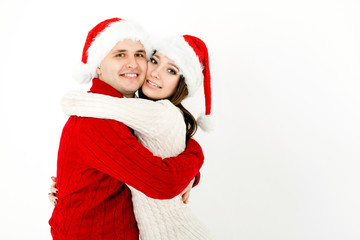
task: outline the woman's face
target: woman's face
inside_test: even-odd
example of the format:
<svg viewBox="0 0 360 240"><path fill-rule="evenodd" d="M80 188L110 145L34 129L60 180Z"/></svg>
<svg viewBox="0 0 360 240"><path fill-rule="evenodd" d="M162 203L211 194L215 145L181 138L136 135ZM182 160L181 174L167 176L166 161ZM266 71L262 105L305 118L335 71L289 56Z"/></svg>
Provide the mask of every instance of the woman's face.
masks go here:
<svg viewBox="0 0 360 240"><path fill-rule="evenodd" d="M179 73L180 69L175 65L173 61L168 58L160 53L156 52L151 58L148 64L148 68L145 81L142 87L142 91L148 98L156 100L165 99L171 96L175 91L179 81L180 77Z"/></svg>

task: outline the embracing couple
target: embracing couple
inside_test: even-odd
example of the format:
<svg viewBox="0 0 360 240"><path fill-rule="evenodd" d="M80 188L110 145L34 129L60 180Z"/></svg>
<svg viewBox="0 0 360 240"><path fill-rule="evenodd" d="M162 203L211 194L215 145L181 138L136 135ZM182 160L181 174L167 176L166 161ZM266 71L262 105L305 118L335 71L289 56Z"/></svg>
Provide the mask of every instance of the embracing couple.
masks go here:
<svg viewBox="0 0 360 240"><path fill-rule="evenodd" d="M117 18L112 18L99 23L89 33L84 46L81 63L77 67L76 80L85 83L92 81L92 86L89 92L68 92L62 100L63 111L70 116L62 132L58 154L56 188L50 198L55 206L50 222L52 238L56 240L87 239L157 239L212 239L209 232L196 218L186 204L191 188L198 184L200 179L200 169L204 160L201 147L192 137L199 126L205 130L210 127L209 122L211 104L210 87L210 75L207 48L203 41L193 36L186 35L168 38L153 44L149 42L149 37L142 27L132 22ZM194 94L204 83L205 105L205 114L197 119L182 105L182 100ZM138 97L134 96L138 90Z"/></svg>

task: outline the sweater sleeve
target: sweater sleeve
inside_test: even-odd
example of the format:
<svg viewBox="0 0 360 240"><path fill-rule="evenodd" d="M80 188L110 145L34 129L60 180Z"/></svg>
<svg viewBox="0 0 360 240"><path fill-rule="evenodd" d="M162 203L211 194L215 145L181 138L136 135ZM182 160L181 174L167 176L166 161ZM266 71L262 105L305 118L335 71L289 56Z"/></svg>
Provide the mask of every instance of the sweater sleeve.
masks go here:
<svg viewBox="0 0 360 240"><path fill-rule="evenodd" d="M78 139L79 150L81 151L84 162L94 168L128 184L152 198L161 199L167 199L172 198L179 194L199 172L204 160L203 152L199 144L195 140L191 139L187 142L187 146L184 152L177 156L163 159L155 156L138 141L131 133L128 127L121 123L114 120L110 120L91 118L79 118L78 130L79 134Z"/></svg>
<svg viewBox="0 0 360 240"><path fill-rule="evenodd" d="M137 132L144 135L156 137L169 131L174 126L173 122L179 119L183 119L180 110L173 105L170 101L166 100L153 101L144 99L134 98L117 98L101 94L81 92L82 91L73 91L64 95L61 103L64 112L68 115L74 115L82 117L90 117L116 120L123 123Z"/></svg>

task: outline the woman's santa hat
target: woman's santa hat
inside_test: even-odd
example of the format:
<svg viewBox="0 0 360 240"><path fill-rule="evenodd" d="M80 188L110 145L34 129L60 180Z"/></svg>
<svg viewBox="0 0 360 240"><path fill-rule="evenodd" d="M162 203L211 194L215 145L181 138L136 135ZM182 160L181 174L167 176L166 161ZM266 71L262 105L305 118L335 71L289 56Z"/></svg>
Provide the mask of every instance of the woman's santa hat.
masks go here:
<svg viewBox="0 0 360 240"><path fill-rule="evenodd" d="M202 114L197 120L199 127L206 131L213 130L213 122L210 117L211 111L211 94L210 75L208 51L204 42L200 39L196 37L188 35L184 35L180 37L173 37L165 39L156 44L155 45L156 51L171 59L179 68L181 73L184 77L189 92L188 96L194 95L203 82L204 87L205 105L205 114Z"/></svg>
<svg viewBox="0 0 360 240"><path fill-rule="evenodd" d="M103 21L96 25L88 34L83 50L81 62L74 68L74 79L80 83L89 83L93 78L98 77L96 71L105 57L118 42L128 39L141 42L145 49L148 60L153 52L150 44L148 35L142 27L133 22L118 18L112 18Z"/></svg>

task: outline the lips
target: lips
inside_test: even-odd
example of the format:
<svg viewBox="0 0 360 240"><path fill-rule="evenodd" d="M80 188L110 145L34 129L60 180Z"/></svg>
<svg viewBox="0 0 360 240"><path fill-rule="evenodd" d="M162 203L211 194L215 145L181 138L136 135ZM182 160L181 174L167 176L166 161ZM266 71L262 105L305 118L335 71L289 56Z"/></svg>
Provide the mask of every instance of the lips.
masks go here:
<svg viewBox="0 0 360 240"><path fill-rule="evenodd" d="M151 86L158 88L162 88L162 87L156 84L156 83L149 80L146 80L147 83Z"/></svg>
<svg viewBox="0 0 360 240"><path fill-rule="evenodd" d="M120 76L128 78L137 78L139 74L135 73L122 73L124 74L120 74Z"/></svg>

